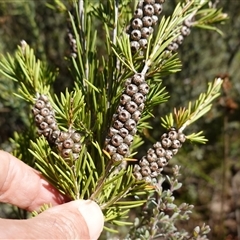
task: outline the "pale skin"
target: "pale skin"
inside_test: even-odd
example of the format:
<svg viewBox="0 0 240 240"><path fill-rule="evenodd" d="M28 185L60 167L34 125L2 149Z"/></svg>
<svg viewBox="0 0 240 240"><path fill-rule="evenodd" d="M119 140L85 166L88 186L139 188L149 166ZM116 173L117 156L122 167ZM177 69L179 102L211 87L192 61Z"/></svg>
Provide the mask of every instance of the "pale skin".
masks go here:
<svg viewBox="0 0 240 240"><path fill-rule="evenodd" d="M70 201L62 195L52 186L46 181L40 173L22 162L10 154L0 150L0 202L9 203L29 211L37 210L45 203L51 203L53 207L33 218L25 220L20 220L0 219L0 239L98 239L103 228L104 218L100 208L95 202L88 200L82 200Z"/></svg>

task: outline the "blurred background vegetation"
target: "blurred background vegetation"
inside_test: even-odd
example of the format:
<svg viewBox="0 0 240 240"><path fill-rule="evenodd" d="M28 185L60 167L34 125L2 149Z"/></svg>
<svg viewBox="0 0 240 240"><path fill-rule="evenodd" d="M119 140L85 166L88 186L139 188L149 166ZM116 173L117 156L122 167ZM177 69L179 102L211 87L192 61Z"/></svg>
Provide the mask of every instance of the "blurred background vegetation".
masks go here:
<svg viewBox="0 0 240 240"><path fill-rule="evenodd" d="M198 29L193 29L191 34L185 41L179 52L182 63L182 71L163 80L171 97L169 101L156 108L154 113L155 117L152 121L152 129L144 133L149 145L145 145L143 151L147 150L152 143L161 136L162 131L156 131L159 127L159 119L175 107L187 106L188 101L196 98L200 92L206 89L207 82L218 76L225 78L222 94L210 112L189 129L189 133L203 130L206 137L209 141L204 145L196 145L186 144L176 157L169 163L181 165L181 169L183 186L176 195L177 201L189 203L195 205L194 213L186 228L191 228L203 222L210 225L212 230L209 239L237 239L237 229L240 224L240 197L240 88L240 71L239 67L240 59L240 1L216 0L212 3L222 8L230 16L225 25L219 26L224 35L215 32ZM47 62L50 67L59 71L58 77L54 87L56 93L72 86L73 80L68 70L68 63L64 56L69 54L70 49L66 40L67 26L66 16L60 12L56 12L46 6L47 2L51 4L53 0L0 0L0 53L5 55L8 53L13 54L21 40L25 40L31 47L35 49L38 57ZM13 147L9 138L13 137L14 132L25 132L29 125L29 113L26 109L25 103L13 95L17 87L14 83L0 75L0 148L11 152ZM16 217L16 209L12 211L5 207L0 208L0 217ZM164 10L166 14L170 13L178 1L174 0L168 0L164 5ZM100 50L98 54L105 54Z"/></svg>

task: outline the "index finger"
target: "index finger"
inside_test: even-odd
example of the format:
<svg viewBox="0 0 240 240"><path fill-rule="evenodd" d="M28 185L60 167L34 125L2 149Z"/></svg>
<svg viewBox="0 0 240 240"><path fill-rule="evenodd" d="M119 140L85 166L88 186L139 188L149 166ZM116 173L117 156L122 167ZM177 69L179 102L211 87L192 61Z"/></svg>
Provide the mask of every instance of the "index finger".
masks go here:
<svg viewBox="0 0 240 240"><path fill-rule="evenodd" d="M57 205L66 202L67 198L60 194L51 184L47 182L39 172L24 163L10 154L4 151L0 151L0 202L9 203L30 211L36 210L44 204L48 204Z"/></svg>

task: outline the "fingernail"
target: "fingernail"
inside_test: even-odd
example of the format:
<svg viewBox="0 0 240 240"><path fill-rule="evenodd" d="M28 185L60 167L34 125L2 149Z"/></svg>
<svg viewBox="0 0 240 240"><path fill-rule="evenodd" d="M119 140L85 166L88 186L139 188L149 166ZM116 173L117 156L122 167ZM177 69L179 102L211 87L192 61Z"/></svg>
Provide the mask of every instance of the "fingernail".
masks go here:
<svg viewBox="0 0 240 240"><path fill-rule="evenodd" d="M100 208L96 202L89 200L84 200L86 201L82 201L81 204L78 209L79 211L83 217L84 218L89 230L90 239L98 239L103 229L104 221L104 217L102 212Z"/></svg>

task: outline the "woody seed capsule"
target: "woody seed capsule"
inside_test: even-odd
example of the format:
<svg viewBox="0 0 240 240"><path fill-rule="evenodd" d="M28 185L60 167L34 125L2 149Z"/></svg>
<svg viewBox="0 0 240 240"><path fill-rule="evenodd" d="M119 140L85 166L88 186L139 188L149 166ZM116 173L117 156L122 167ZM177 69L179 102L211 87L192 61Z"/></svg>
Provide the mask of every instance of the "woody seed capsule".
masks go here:
<svg viewBox="0 0 240 240"><path fill-rule="evenodd" d="M172 151L170 150L166 150L165 158L168 160L172 159L173 155Z"/></svg>
<svg viewBox="0 0 240 240"><path fill-rule="evenodd" d="M157 160L157 155L154 153L148 153L147 155L147 159L149 162L153 162Z"/></svg>
<svg viewBox="0 0 240 240"><path fill-rule="evenodd" d="M124 106L118 106L117 110L117 114L115 114L113 115L118 116L119 113L123 110L124 110Z"/></svg>
<svg viewBox="0 0 240 240"><path fill-rule="evenodd" d="M166 138L168 138L168 134L167 133L163 133L165 134L162 134L161 139Z"/></svg>
<svg viewBox="0 0 240 240"><path fill-rule="evenodd" d="M184 37L181 35L180 34L177 38L177 43L180 45L183 43Z"/></svg>
<svg viewBox="0 0 240 240"><path fill-rule="evenodd" d="M188 36L190 33L190 29L186 26L182 26L181 31L182 35L184 36Z"/></svg>
<svg viewBox="0 0 240 240"><path fill-rule="evenodd" d="M128 85L132 83L131 78L127 78L125 81L124 85L125 89Z"/></svg>
<svg viewBox="0 0 240 240"><path fill-rule="evenodd" d="M130 96L126 94L122 94L121 98L120 99L120 103L124 105L128 102L131 101L131 97Z"/></svg>
<svg viewBox="0 0 240 240"><path fill-rule="evenodd" d="M114 155L112 154L116 153L116 151L117 151L115 147L111 145L107 145L105 148L105 149L110 155Z"/></svg>
<svg viewBox="0 0 240 240"><path fill-rule="evenodd" d="M161 13L163 9L162 4L158 3L155 3L153 6L154 10L154 14L159 15Z"/></svg>
<svg viewBox="0 0 240 240"><path fill-rule="evenodd" d="M123 138L119 135L118 134L114 135L111 139L111 141L112 145L116 147L123 143Z"/></svg>
<svg viewBox="0 0 240 240"><path fill-rule="evenodd" d="M157 163L159 167L163 167L167 165L167 161L166 158L162 157L160 158L158 158Z"/></svg>
<svg viewBox="0 0 240 240"><path fill-rule="evenodd" d="M117 152L123 156L127 155L129 152L129 148L127 144L123 143L122 144L118 146L117 151Z"/></svg>
<svg viewBox="0 0 240 240"><path fill-rule="evenodd" d="M134 113L138 108L137 104L133 101L131 101L127 103L126 106L126 110L130 113Z"/></svg>
<svg viewBox="0 0 240 240"><path fill-rule="evenodd" d="M47 137L52 133L52 129L48 127L44 129L42 133L45 137Z"/></svg>
<svg viewBox="0 0 240 240"><path fill-rule="evenodd" d="M37 109L43 109L41 108L45 107L45 102L41 100L37 100L36 104L35 102L35 107L39 108Z"/></svg>
<svg viewBox="0 0 240 240"><path fill-rule="evenodd" d="M132 52L137 52L139 50L140 46L141 45L137 42L139 41L131 41L130 44Z"/></svg>
<svg viewBox="0 0 240 240"><path fill-rule="evenodd" d="M150 175L151 178L155 178L160 174L156 171L152 171ZM151 180L152 182L152 179Z"/></svg>
<svg viewBox="0 0 240 240"><path fill-rule="evenodd" d="M153 146L155 149L159 148L163 147L162 146L160 142L156 142Z"/></svg>
<svg viewBox="0 0 240 240"><path fill-rule="evenodd" d="M45 122L41 122L40 125L39 125L42 130L46 129L48 126L49 125Z"/></svg>
<svg viewBox="0 0 240 240"><path fill-rule="evenodd" d="M178 136L178 140L182 143L184 143L186 139L185 135L183 133L179 133Z"/></svg>
<svg viewBox="0 0 240 240"><path fill-rule="evenodd" d="M118 153L114 153L112 157L112 158L115 162L119 162L123 160L124 157L120 154Z"/></svg>
<svg viewBox="0 0 240 240"><path fill-rule="evenodd" d="M39 99L45 101L43 102L48 103L49 101L48 97L46 96L48 95L41 94L39 97Z"/></svg>
<svg viewBox="0 0 240 240"><path fill-rule="evenodd" d="M73 152L75 153L79 153L81 151L82 147L80 143L74 143L72 149Z"/></svg>
<svg viewBox="0 0 240 240"><path fill-rule="evenodd" d="M134 84L129 84L126 89L126 94L130 96L131 96L138 92L138 87Z"/></svg>
<svg viewBox="0 0 240 240"><path fill-rule="evenodd" d="M150 176L147 176L143 177L143 178L145 182L149 182L149 183L153 181L153 180Z"/></svg>
<svg viewBox="0 0 240 240"><path fill-rule="evenodd" d="M116 129L112 127L110 127L109 131L108 136L111 137L114 135L119 133L119 130Z"/></svg>
<svg viewBox="0 0 240 240"><path fill-rule="evenodd" d="M154 31L154 28L150 26L149 29L151 35Z"/></svg>
<svg viewBox="0 0 240 240"><path fill-rule="evenodd" d="M34 116L40 113L40 110L38 108L34 108L33 107L32 112Z"/></svg>
<svg viewBox="0 0 240 240"><path fill-rule="evenodd" d="M185 19L183 24L189 28L192 26L192 19L190 18L186 19Z"/></svg>
<svg viewBox="0 0 240 240"><path fill-rule="evenodd" d="M72 132L71 139L75 142L79 142L81 140L81 136L80 133L76 132L74 132L73 134Z"/></svg>
<svg viewBox="0 0 240 240"><path fill-rule="evenodd" d="M141 103L138 107L138 109L141 113L143 110L145 105L143 104L145 103Z"/></svg>
<svg viewBox="0 0 240 240"><path fill-rule="evenodd" d="M144 16L142 19L143 25L145 27L144 30L146 27L145 34L146 32L147 31L148 31L150 30L146 28L151 26L152 26L152 17L148 16ZM142 34L144 38L143 32L142 30Z"/></svg>
<svg viewBox="0 0 240 240"><path fill-rule="evenodd" d="M133 128L135 129L132 129L129 133L133 136L135 136L137 132L137 128Z"/></svg>
<svg viewBox="0 0 240 240"><path fill-rule="evenodd" d="M121 121L118 120L114 121L114 125L113 123L114 128L118 129L118 130L122 128L123 128L124 125Z"/></svg>
<svg viewBox="0 0 240 240"><path fill-rule="evenodd" d="M144 95L146 95L149 91L149 87L147 83L143 83L139 85L139 92L143 94Z"/></svg>
<svg viewBox="0 0 240 240"><path fill-rule="evenodd" d="M119 113L118 117L120 121L121 120L122 122L126 122L129 118L130 120L131 115L127 110L123 110Z"/></svg>
<svg viewBox="0 0 240 240"><path fill-rule="evenodd" d="M141 29L143 25L142 20L140 18L136 18L132 20L132 24L131 25L133 29Z"/></svg>
<svg viewBox="0 0 240 240"><path fill-rule="evenodd" d="M132 144L133 140L133 136L131 135L127 135L123 140L123 142L127 144L129 146Z"/></svg>
<svg viewBox="0 0 240 240"><path fill-rule="evenodd" d="M51 136L55 141L59 136L61 132L60 131L60 130L56 130L52 132L52 136Z"/></svg>
<svg viewBox="0 0 240 240"><path fill-rule="evenodd" d="M147 48L147 44L148 42L146 41L148 40L143 38L139 40L139 43L142 48Z"/></svg>
<svg viewBox="0 0 240 240"><path fill-rule="evenodd" d="M56 144L59 151L62 151L63 149L63 143L61 142L57 142Z"/></svg>
<svg viewBox="0 0 240 240"><path fill-rule="evenodd" d="M51 124L55 122L55 117L54 119L53 115L49 115L45 117L45 121L49 124Z"/></svg>
<svg viewBox="0 0 240 240"><path fill-rule="evenodd" d="M150 164L146 158L144 158L139 161L139 165L142 167L145 166L149 166L149 164Z"/></svg>
<svg viewBox="0 0 240 240"><path fill-rule="evenodd" d="M169 148L171 146L172 142L169 138L163 138L161 142L164 148Z"/></svg>
<svg viewBox="0 0 240 240"><path fill-rule="evenodd" d="M150 36L150 32L148 27L143 27L141 30L142 39L143 38L148 38Z"/></svg>
<svg viewBox="0 0 240 240"><path fill-rule="evenodd" d="M154 15L152 17L152 25L155 26L157 24L158 20L158 16Z"/></svg>
<svg viewBox="0 0 240 240"><path fill-rule="evenodd" d="M62 142L70 137L70 134L67 132L61 132L58 139L61 143Z"/></svg>
<svg viewBox="0 0 240 240"><path fill-rule="evenodd" d="M109 144L111 141L111 137L108 137L108 135L105 139L104 144L105 142L105 145Z"/></svg>
<svg viewBox="0 0 240 240"><path fill-rule="evenodd" d="M142 93L135 93L133 96L133 101L139 105L140 104L144 102L145 100L145 99Z"/></svg>
<svg viewBox="0 0 240 240"><path fill-rule="evenodd" d="M125 138L129 133L129 131L125 128L121 128L119 131L119 135L123 138Z"/></svg>
<svg viewBox="0 0 240 240"><path fill-rule="evenodd" d="M139 172L134 172L133 174L136 179L140 181L141 179L142 181L142 174Z"/></svg>
<svg viewBox="0 0 240 240"><path fill-rule="evenodd" d="M164 157L165 155L165 149L161 147L157 148L155 150L158 157Z"/></svg>
<svg viewBox="0 0 240 240"><path fill-rule="evenodd" d="M155 150L151 148L149 148L147 152L149 154L154 154L155 152Z"/></svg>
<svg viewBox="0 0 240 240"><path fill-rule="evenodd" d="M62 157L66 158L70 157L70 154L72 154L72 150L70 149L63 149L61 152Z"/></svg>
<svg viewBox="0 0 240 240"><path fill-rule="evenodd" d="M144 166L141 168L141 172L142 176L145 176L143 177L148 176L151 174L151 170L148 166Z"/></svg>
<svg viewBox="0 0 240 240"><path fill-rule="evenodd" d="M52 111L53 107L52 109L52 106L50 102L46 102L46 103L45 107L49 109L49 111Z"/></svg>
<svg viewBox="0 0 240 240"><path fill-rule="evenodd" d="M141 36L141 31L136 29L132 31L131 34L131 40L137 41L140 40Z"/></svg>
<svg viewBox="0 0 240 240"><path fill-rule="evenodd" d="M181 144L179 140L173 140L172 143L171 147L174 148L180 148L181 146Z"/></svg>
<svg viewBox="0 0 240 240"><path fill-rule="evenodd" d="M142 168L137 164L135 164L134 166L134 170L133 168L134 172L140 172L138 171Z"/></svg>
<svg viewBox="0 0 240 240"><path fill-rule="evenodd" d="M49 126L53 131L58 130L58 127L56 122L52 122L54 123L49 124Z"/></svg>
<svg viewBox="0 0 240 240"><path fill-rule="evenodd" d="M153 171L157 171L158 170L158 166L157 162L151 162L150 165L150 169Z"/></svg>
<svg viewBox="0 0 240 240"><path fill-rule="evenodd" d="M76 160L79 158L79 154L77 153L72 153L73 159Z"/></svg>
<svg viewBox="0 0 240 240"><path fill-rule="evenodd" d="M68 139L63 142L63 147L67 149L69 149L73 147L74 145L74 143L72 139Z"/></svg>
<svg viewBox="0 0 240 240"><path fill-rule="evenodd" d="M37 115L36 115L34 119L36 123L40 123L44 121L45 118L41 115L39 114Z"/></svg>
<svg viewBox="0 0 240 240"><path fill-rule="evenodd" d="M143 8L144 15L151 16L154 14L154 7L150 4L146 4Z"/></svg>
<svg viewBox="0 0 240 240"><path fill-rule="evenodd" d="M143 10L141 8L137 8L134 13L134 17L137 18L142 18L143 16Z"/></svg>
<svg viewBox="0 0 240 240"><path fill-rule="evenodd" d="M49 109L47 108L43 108L40 110L40 114L43 116L49 116L47 115L51 114Z"/></svg>
<svg viewBox="0 0 240 240"><path fill-rule="evenodd" d="M141 116L141 112L138 110L136 110L132 115L132 119L136 121L137 123L139 121Z"/></svg>
<svg viewBox="0 0 240 240"><path fill-rule="evenodd" d="M131 80L134 84L138 86L139 85L143 83L144 83L145 79L145 78L142 74L138 73L134 74L134 75Z"/></svg>
<svg viewBox="0 0 240 240"><path fill-rule="evenodd" d="M168 138L171 140L176 140L178 138L178 134L176 130L172 130L168 132Z"/></svg>
<svg viewBox="0 0 240 240"><path fill-rule="evenodd" d="M125 126L129 131L133 130L136 126L136 122L132 119L129 119L129 120L125 122Z"/></svg>

